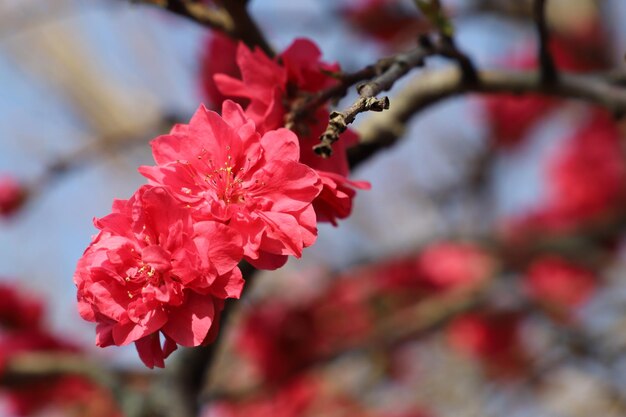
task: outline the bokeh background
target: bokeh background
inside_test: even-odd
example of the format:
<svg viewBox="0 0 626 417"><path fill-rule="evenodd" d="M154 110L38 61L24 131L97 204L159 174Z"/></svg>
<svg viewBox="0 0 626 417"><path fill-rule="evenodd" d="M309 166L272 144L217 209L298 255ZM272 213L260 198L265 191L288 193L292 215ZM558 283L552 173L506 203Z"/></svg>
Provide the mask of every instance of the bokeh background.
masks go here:
<svg viewBox="0 0 626 417"><path fill-rule="evenodd" d="M395 317L397 328L420 317L393 315L397 306L408 307L432 295L422 287L411 300L412 287L385 299L379 281L408 274L405 263L437 241L509 236L538 224L537 237L553 226L543 208L555 199L549 174L555 157L593 119L596 109L578 101L543 107L541 100L493 116L508 104L470 96L447 100L416 115L407 126L402 142L363 163L352 177L372 183L372 190L358 192L352 215L336 227L321 224L317 244L280 271L258 275L227 337L228 345L206 389L227 403L207 408L206 415L261 415L281 409L285 415L367 415L439 416L626 416L626 371L624 359L626 295L623 232L616 223L609 251L592 239L577 255L594 276L593 290L585 291L585 302L546 319L519 300L525 266L505 267L487 286L497 288L484 315L465 326L471 337L495 338L465 353L451 345L444 324L422 331L375 343L337 348L292 366L314 371L286 388L266 395L284 395L273 406L253 404L243 411L229 408L228 400L246 398L248 391L284 382L284 375L268 382L264 372L297 361L302 341L312 337L311 319L316 330L349 339L345 333L360 326L348 309L358 297L381 298L378 318ZM208 29L157 8L121 0L0 0L0 174L17 178L28 192L23 207L0 221L0 278L44 300L49 331L79 346L105 366L145 372L132 347L99 349L94 346L94 326L78 317L72 278L76 262L95 232L91 219L107 214L113 198L126 198L145 181L137 172L137 166L151 163L149 140L169 129L174 122L187 120L201 101L205 103L203 61L212 35ZM339 62L345 71L357 70L381 57L409 48L427 25L411 1L254 0L250 11L278 52L300 36L316 41L326 61ZM567 39L560 53L573 58L562 66L575 71L622 71L626 39L626 3L619 0L550 0L548 17L553 29ZM529 16L508 5L525 2L443 1L454 22L458 44L480 68L507 67L528 68L527 57L534 53L535 32ZM284 335L285 328L294 332L273 364L258 367L260 337ZM600 189L604 179L593 178L595 167L604 165L602 155L618 152L610 146L572 168ZM434 59L393 88L391 99L413 76L450 65L447 61ZM474 330L503 311L507 325L500 333ZM538 108L542 109L512 141L505 131ZM595 213L618 212L624 208L621 190ZM366 132L379 115L364 114L355 128ZM461 276L476 267L442 255L434 263L460 262ZM579 340L567 330L572 322L587 336ZM318 307L324 298L344 300L346 304ZM293 398L318 404L310 409L293 406ZM505 371L490 369L489 358L505 362ZM368 6L385 3L385 12L366 13ZM301 305L322 309L312 319ZM575 181L565 199L584 187ZM351 325L331 327L344 315ZM616 143L622 143L623 126L617 125ZM500 265L498 247L488 262ZM352 92L338 106L346 106L356 97ZM564 245L575 245L577 237L564 238ZM588 218L574 215L577 228ZM595 154L590 148L579 151L584 155ZM498 116L505 130L495 128ZM460 345L475 345L461 337ZM287 318L299 313L301 322ZM367 315L364 326L376 321ZM285 306L273 312L271 304ZM567 281L566 289L580 284Z"/></svg>

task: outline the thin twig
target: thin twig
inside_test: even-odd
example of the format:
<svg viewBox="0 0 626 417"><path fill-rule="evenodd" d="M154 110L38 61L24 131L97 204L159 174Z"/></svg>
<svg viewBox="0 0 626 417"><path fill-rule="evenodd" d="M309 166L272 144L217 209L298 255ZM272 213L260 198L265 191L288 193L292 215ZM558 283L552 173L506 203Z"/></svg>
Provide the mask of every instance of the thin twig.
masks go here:
<svg viewBox="0 0 626 417"><path fill-rule="evenodd" d="M432 49L419 46L406 53L399 54L389 60L390 64L382 73L366 83L356 86L360 97L353 105L343 111L336 111L331 113L328 127L320 137L321 143L314 147L315 152L322 156L327 157L332 154L332 144L339 139L339 135L347 129L347 125L353 122L358 114L367 111L380 111L388 109L389 103L388 97L376 98L377 94L391 89L395 82L414 68L423 65L425 58L433 53Z"/></svg>
<svg viewBox="0 0 626 417"><path fill-rule="evenodd" d="M533 16L538 36L538 56L540 65L542 81L545 83L551 83L556 81L558 77L558 74L552 57L549 50L549 33L546 18L546 6L547 0L535 0L533 7Z"/></svg>
<svg viewBox="0 0 626 417"><path fill-rule="evenodd" d="M598 76L561 73L559 78L553 83L545 84L542 80L541 75L535 71L480 71L478 74L479 84L465 83L458 68L448 68L426 72L416 78L394 98L394 105L384 116L377 119L373 118L362 128L361 144L348 150L351 166L356 166L382 149L393 145L403 133L402 127L417 113L432 105L448 98L470 93L513 94L535 93L572 99L577 99L596 104L618 114L626 111L626 90Z"/></svg>
<svg viewBox="0 0 626 417"><path fill-rule="evenodd" d="M162 8L180 16L190 19L202 25L225 33L232 37L235 33L235 24L232 18L224 9L211 7L204 4L188 0L129 0L134 3L153 5Z"/></svg>
<svg viewBox="0 0 626 417"><path fill-rule="evenodd" d="M476 86L480 81L477 70L469 57L458 49L453 38L448 35L440 34L440 37L436 43L432 43L429 37L425 36L420 39L420 45L411 51L382 60L374 66L367 67L357 74L364 76L369 75L373 69L378 69L379 74L370 81L356 87L360 97L348 108L342 111L335 111L330 114L329 123L326 130L320 137L320 143L313 148L316 153L324 158L332 155L332 144L339 139L339 135L347 130L347 125L353 122L358 114L367 111L381 111L389 109L389 101L387 97L375 98L379 93L390 90L396 81L403 77L412 69L423 65L426 57L434 55L439 55L454 60L458 65L461 71L463 84L469 86ZM327 98L328 91L324 91L312 102L319 104L321 99Z"/></svg>
<svg viewBox="0 0 626 417"><path fill-rule="evenodd" d="M470 84L479 82L477 71L474 64L470 58L458 48L454 39L448 36L444 36L440 41L440 44L437 48L438 53L442 56L454 60L458 64L462 74L464 83Z"/></svg>
<svg viewBox="0 0 626 417"><path fill-rule="evenodd" d="M242 41L251 48L258 47L265 52L266 56L273 57L275 53L256 23L249 14L247 6L247 0L226 0L222 2L224 8L228 13L234 23L234 37Z"/></svg>
<svg viewBox="0 0 626 417"><path fill-rule="evenodd" d="M248 12L246 0L229 0L221 2L219 6L211 6L192 0L129 0L132 2L153 5L173 13L187 18L206 27L222 32L232 38L243 42L251 48L259 47L270 57L274 55L274 51Z"/></svg>
<svg viewBox="0 0 626 417"><path fill-rule="evenodd" d="M286 117L286 127L292 129L296 127L300 120L303 120L307 115L312 114L321 106L331 100L338 100L344 97L347 93L349 88L359 82L367 80L381 74L385 69L389 67L390 61L387 59L381 59L376 64L368 66L362 69L352 73L341 74L338 78L338 83L326 89L320 91L315 94L302 97L294 101Z"/></svg>

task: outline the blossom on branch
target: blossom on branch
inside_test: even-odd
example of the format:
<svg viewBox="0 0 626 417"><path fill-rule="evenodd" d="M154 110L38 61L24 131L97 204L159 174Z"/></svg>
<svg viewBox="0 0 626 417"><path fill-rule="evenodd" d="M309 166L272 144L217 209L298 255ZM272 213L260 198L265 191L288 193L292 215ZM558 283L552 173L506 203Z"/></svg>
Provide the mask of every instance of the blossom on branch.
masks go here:
<svg viewBox="0 0 626 417"><path fill-rule="evenodd" d="M97 322L97 346L136 344L141 360L149 367L163 367L165 358L180 345L196 346L210 342L217 325L216 318L225 298L239 298L243 285L243 279L237 265L242 255L241 237L226 225L211 221L193 222L188 210L183 207L163 187L142 186L129 200L114 201L112 213L94 222L100 231L78 262L74 280L78 288L79 313L85 320ZM161 346L159 332L164 335L165 341Z"/></svg>
<svg viewBox="0 0 626 417"><path fill-rule="evenodd" d="M328 64L321 61L321 52L314 43L305 39L298 39L274 61L259 50L252 51L240 43L237 53L237 61L241 75L241 80L226 74L215 74L215 82L222 93L228 96L249 99L245 112L255 122L258 130L262 133L282 127L292 105L298 100L334 85L338 82L332 75L340 71L338 64ZM349 129L333 147L333 155L326 159L319 157L313 152L312 147L319 143L319 136L323 133L329 118L329 111L323 107L308 114L303 122L295 126L300 142L300 161L315 169L322 180L323 188L313 205L320 221L328 221L335 225L337 219L346 218L351 212L355 189L369 189L370 185L366 182L348 180L349 168L346 153L347 148L357 143L358 137Z"/></svg>
<svg viewBox="0 0 626 417"><path fill-rule="evenodd" d="M261 135L257 133L255 123L244 114L240 106L231 101L224 101L222 117L202 106L187 125L176 125L169 135L160 136L152 142L153 154L157 165L140 167L140 172L154 184L166 187L189 211L196 221L213 220L227 225L242 236L244 259L259 269L274 269L284 265L289 254L300 258L303 248L313 245L317 235L316 218L312 203L321 191L321 181L317 173L299 161L299 146L296 134L286 129L270 130Z"/></svg>

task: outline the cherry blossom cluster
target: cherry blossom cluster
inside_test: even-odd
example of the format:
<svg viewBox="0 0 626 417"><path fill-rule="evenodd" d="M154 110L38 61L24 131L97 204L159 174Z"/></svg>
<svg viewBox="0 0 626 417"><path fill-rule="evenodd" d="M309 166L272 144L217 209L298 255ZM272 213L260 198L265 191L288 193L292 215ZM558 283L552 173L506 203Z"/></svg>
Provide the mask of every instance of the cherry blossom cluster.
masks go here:
<svg viewBox="0 0 626 417"><path fill-rule="evenodd" d="M235 47L233 43L216 37L211 44L211 51L217 50L224 51L226 57L234 57L236 66L230 66L227 74L217 73L226 68L224 62L217 68L212 67L206 68L214 83L205 81L205 89L215 99L226 97L233 98L247 103L245 114L255 121L258 130L262 133L282 127L293 103L306 96L335 85L338 81L332 75L340 72L339 64L329 64L320 60L321 52L313 42L305 39L298 39L275 59L271 59L260 50L250 50L243 44L238 45L235 53L226 53L227 49ZM347 218L351 212L355 189L369 189L369 183L362 181L352 181L348 179L349 169L346 150L357 142L358 137L349 129L333 147L333 155L328 158L321 158L311 152L311 148L319 142L319 138L325 129L329 119L329 110L325 107L320 107L296 127L300 144L300 161L317 171L322 183L321 194L312 202L319 221L327 221L337 225L337 219Z"/></svg>
<svg viewBox="0 0 626 417"><path fill-rule="evenodd" d="M158 137L151 143L155 166L141 166L138 171L149 180L127 200L115 200L110 214L94 221L99 231L78 262L74 280L78 288L79 313L85 320L96 322L96 344L100 346L135 344L141 359L149 367L163 367L165 358L179 346L193 347L210 343L217 334L220 314L227 298L239 298L244 284L238 265L243 260L260 269L275 269L284 265L289 256L300 257L304 248L311 246L317 238L317 221L326 220L333 222L350 214L354 187L367 188L369 184L347 180L348 166L344 148L334 159L326 161L312 154L312 137L299 137L292 131L282 127L285 112L282 95L287 94L287 80L295 79L300 90L312 92L334 82L325 73L330 67L318 63L319 50L309 41L300 41L281 56L284 68L260 53L239 45L237 57L243 81L221 76L220 88L247 97L246 110L230 99L223 102L221 115L201 105L188 124L177 124L169 134ZM317 125L327 116L327 110L321 110Z"/></svg>

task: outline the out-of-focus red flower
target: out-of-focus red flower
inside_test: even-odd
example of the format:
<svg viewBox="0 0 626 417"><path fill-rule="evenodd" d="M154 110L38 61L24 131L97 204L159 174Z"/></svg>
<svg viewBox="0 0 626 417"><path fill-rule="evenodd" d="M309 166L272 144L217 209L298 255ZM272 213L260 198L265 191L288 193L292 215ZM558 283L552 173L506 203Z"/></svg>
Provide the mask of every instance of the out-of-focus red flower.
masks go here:
<svg viewBox="0 0 626 417"><path fill-rule="evenodd" d="M259 269L275 269L285 264L288 255L300 257L304 248L314 244L317 235L316 218L312 203L322 188L321 181L314 170L298 162L300 149L296 135L288 129L268 130L261 136L256 131L254 122L245 115L239 105L227 99L223 105L222 117L202 106L187 125L176 125L169 135L160 136L152 142L153 154L157 165L152 167L142 166L139 171L154 184L166 187L185 206L196 220L213 220L223 223L243 237L244 258Z"/></svg>
<svg viewBox="0 0 626 417"><path fill-rule="evenodd" d="M0 216L7 217L16 213L22 206L26 200L27 196L27 192L23 185L13 177L9 175L0 175Z"/></svg>
<svg viewBox="0 0 626 417"><path fill-rule="evenodd" d="M315 326L311 313L305 309L289 308L285 305L268 303L257 307L247 316L238 334L237 343L238 348L251 360L266 382L277 383L284 381L312 362L316 358L315 345L316 339L323 336Z"/></svg>
<svg viewBox="0 0 626 417"><path fill-rule="evenodd" d="M300 378L285 385L273 395L267 397L255 398L245 402L239 403L217 402L213 404L204 412L203 417L240 417L248 416L271 417L290 417L303 416L308 414L308 410L317 402L322 402L320 396L320 383L317 379L311 378Z"/></svg>
<svg viewBox="0 0 626 417"><path fill-rule="evenodd" d="M574 72L587 72L598 71L609 68L610 62L607 52L610 48L605 47L608 42L607 35L600 20L595 18L587 22L574 28L570 28L566 31L557 31L551 36L550 43L550 50L556 65L559 69Z"/></svg>
<svg viewBox="0 0 626 417"><path fill-rule="evenodd" d="M12 356L20 352L38 350L76 350L73 346L61 342L42 329L43 305L41 301L17 289L14 285L3 282L0 286L0 296L2 300L0 311L0 373L4 370L6 364Z"/></svg>
<svg viewBox="0 0 626 417"><path fill-rule="evenodd" d="M492 132L491 139L495 145L505 147L514 146L519 143L533 126L558 104L558 100L552 97L535 94L525 94L521 95L509 94L501 94L486 97L484 102L487 120ZM537 66L536 52L533 48L522 55L508 59L507 67L514 69L531 69Z"/></svg>
<svg viewBox="0 0 626 417"><path fill-rule="evenodd" d="M597 222L619 209L626 196L626 169L620 134L616 125L609 114L602 110L595 109L591 114L589 121L569 139L565 141L549 163L547 175L547 197L544 205L518 219L512 221L507 232L511 236L518 235L538 230L547 230L553 232L563 232L591 222Z"/></svg>
<svg viewBox="0 0 626 417"><path fill-rule="evenodd" d="M372 329L375 318L370 305L373 287L369 286L367 281L363 282L354 276L346 279L341 279L332 286L325 295L312 304L313 314L322 337L318 338L317 344L322 354L331 352L335 349L349 346L364 338Z"/></svg>
<svg viewBox="0 0 626 417"><path fill-rule="evenodd" d="M38 415L43 409L63 411L65 415L104 417L122 417L109 392L83 377L71 376L51 376L39 378L33 377L18 381L14 381L6 377L7 366L20 355L38 353L79 354L79 348L47 332L43 327L42 318L43 306L40 300L17 290L14 286L4 283L0 285L0 296L2 300L2 308L0 308L0 375L2 382L0 392L6 395L11 412L18 417ZM88 415L84 410L90 410Z"/></svg>
<svg viewBox="0 0 626 417"><path fill-rule="evenodd" d="M468 243L446 242L431 246L416 262L415 255L348 270L335 280L325 291L313 298L293 306L268 302L258 304L246 313L237 340L237 346L250 360L265 383L278 383L287 380L314 362L362 343L376 327L377 321L394 314L401 314L404 309L440 291L475 287L494 272L495 264L492 257L480 247Z"/></svg>
<svg viewBox="0 0 626 417"><path fill-rule="evenodd" d="M441 242L429 246L420 253L417 260L417 272L422 279L438 288L449 290L453 289L472 288L478 285L492 275L495 269L495 261L485 250L473 244L461 242Z"/></svg>
<svg viewBox="0 0 626 417"><path fill-rule="evenodd" d="M0 283L0 300L3 300L0 304L0 326L4 329L29 330L39 328L43 312L43 306L40 300L23 293L19 293L14 286L7 283Z"/></svg>
<svg viewBox="0 0 626 417"><path fill-rule="evenodd" d="M218 89L213 78L215 74L225 74L237 78L241 76L236 60L237 46L237 42L225 35L217 31L213 31L210 36L206 39L201 58L201 83L204 94L210 102L212 108L221 108L222 103L226 98ZM244 100L240 100L239 104L244 104Z"/></svg>
<svg viewBox="0 0 626 417"><path fill-rule="evenodd" d="M415 8L410 8L398 0L359 0L342 10L342 15L352 27L364 35L391 47L398 46L415 40L420 32L428 31L430 25L415 12Z"/></svg>
<svg viewBox="0 0 626 417"><path fill-rule="evenodd" d="M313 93L333 85L338 81L329 74L338 72L341 68L336 64L329 64L321 61L321 52L313 42L303 39L298 39L274 61L259 50L250 51L245 45L240 44L237 54L237 61L241 74L241 80L221 73L215 76L216 85L224 95L248 99L249 103L245 111L247 116L255 121L257 129L262 133L284 126L286 115L291 105L300 95ZM315 169L322 180L322 191L313 203L319 220L336 224L336 220L347 217L351 213L354 188L369 189L369 183L350 181L346 178L349 172L346 149L357 141L356 135L348 130L333 147L333 155L325 159L316 156L312 150L326 126L329 114L327 109L321 108L306 118L301 125L296 127L300 141L300 161Z"/></svg>
<svg viewBox="0 0 626 417"><path fill-rule="evenodd" d="M506 376L516 374L523 366L526 359L521 343L520 331L521 319L519 314L511 312L486 312L466 314L455 319L447 328L447 334L449 342L454 349L486 364L489 370L495 375Z"/></svg>
<svg viewBox="0 0 626 417"><path fill-rule="evenodd" d="M601 110L596 110L592 115L591 120L570 139L563 146L553 159L548 171L549 185L547 211L557 214L565 226L596 217L619 204L623 200L626 189L626 167L624 163L624 154L620 143L621 137L616 125L609 114Z"/></svg>
<svg viewBox="0 0 626 417"><path fill-rule="evenodd" d="M487 113L487 119L492 131L491 137L495 145L506 147L510 147L519 143L525 136L535 123L544 117L550 111L554 108L558 101L553 98L532 94L517 95L507 94L503 94L496 96L490 96L485 99L485 105Z"/></svg>
<svg viewBox="0 0 626 417"><path fill-rule="evenodd" d="M3 372L11 359L17 355L24 352L41 351L58 351L75 352L79 349L68 343L62 341L44 330L35 328L37 329L4 329L0 330L0 372Z"/></svg>
<svg viewBox="0 0 626 417"><path fill-rule="evenodd" d="M115 200L112 213L94 222L100 231L79 261L74 277L78 290L79 312L85 320L97 322L97 345L101 346L135 344L141 359L149 367L164 367L164 360L178 345L197 346L206 343L211 327L218 326L215 313L224 306L222 300L229 297L238 298L244 284L237 265L242 255L241 237L225 225L210 221L192 222L189 211L178 204L165 188L146 186L141 187L129 200ZM159 332L165 336L165 344L161 346Z"/></svg>
<svg viewBox="0 0 626 417"><path fill-rule="evenodd" d="M345 394L334 391L325 385L322 379L310 376L303 376L284 385L277 391L267 396L254 398L243 402L215 402L203 411L202 417L242 417L246 416L265 417L297 417L318 416L351 417L355 416L370 417L424 417L428 415L421 412L389 413L383 413L369 410Z"/></svg>
<svg viewBox="0 0 626 417"><path fill-rule="evenodd" d="M251 359L264 381L276 384L293 377L297 372L314 362L363 338L372 328L373 318L368 308L368 298L360 291L362 283L354 279L344 279L333 285L323 296L298 306L287 306L271 302L258 305L247 314L237 340L237 345L242 352Z"/></svg>
<svg viewBox="0 0 626 417"><path fill-rule="evenodd" d="M122 413L117 406L111 393L107 390L82 377L74 376L64 376L41 381L34 381L13 387L9 391L9 404L13 413L19 417L39 416L41 411L60 413L64 416L71 417L122 417Z"/></svg>
<svg viewBox="0 0 626 417"><path fill-rule="evenodd" d="M555 256L549 256L535 260L529 267L525 277L525 283L528 293L534 298L556 309L561 310L578 307L587 301L593 294L598 283L595 274L591 271Z"/></svg>
<svg viewBox="0 0 626 417"><path fill-rule="evenodd" d="M521 141L532 127L547 114L562 102L552 97L535 94L514 95L510 93L488 97L484 101L485 105L487 121L491 127L493 144L504 147L514 146ZM572 33L557 33L551 38L549 48L557 69L573 72L586 72L603 69L607 63L606 57L601 57L602 46L606 40L602 32L597 26L593 25ZM507 66L513 69L528 69L537 68L536 52L533 48L523 55L510 59Z"/></svg>

